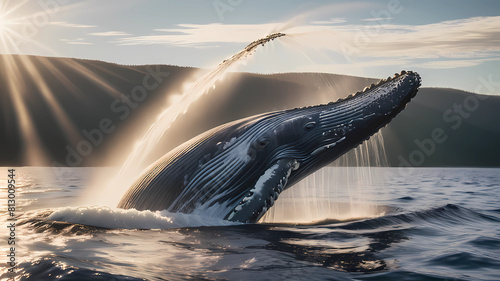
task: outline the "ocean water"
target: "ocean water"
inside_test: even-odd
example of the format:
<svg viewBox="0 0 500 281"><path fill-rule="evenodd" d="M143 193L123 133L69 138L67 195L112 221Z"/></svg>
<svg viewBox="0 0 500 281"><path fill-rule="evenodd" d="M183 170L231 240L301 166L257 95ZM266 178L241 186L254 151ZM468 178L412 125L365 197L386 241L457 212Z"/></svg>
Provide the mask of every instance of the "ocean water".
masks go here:
<svg viewBox="0 0 500 281"><path fill-rule="evenodd" d="M16 202L15 255L17 264L16 275L8 274L8 234L7 190L8 168L0 169L2 236L2 280L13 277L17 280L500 280L500 169L454 168L421 168L410 170L394 168L342 168L328 167L283 193L272 210L257 224L236 224L204 217L162 212L143 212L119 210L107 207L82 205L81 200L93 174L106 168L61 168L56 179L51 168L20 167L16 169Z"/></svg>

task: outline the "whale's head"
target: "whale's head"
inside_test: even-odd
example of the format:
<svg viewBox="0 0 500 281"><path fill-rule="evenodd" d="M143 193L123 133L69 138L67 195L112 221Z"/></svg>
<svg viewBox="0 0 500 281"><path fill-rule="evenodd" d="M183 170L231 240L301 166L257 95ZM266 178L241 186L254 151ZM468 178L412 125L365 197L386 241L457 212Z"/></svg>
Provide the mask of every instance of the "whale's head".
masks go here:
<svg viewBox="0 0 500 281"><path fill-rule="evenodd" d="M264 171L248 190L241 194L238 203L226 218L232 220L246 222L255 222L271 207L280 193L308 175L330 163L351 149L357 146L391 121L406 105L417 92L421 80L417 73L404 71L392 77L384 80L342 100L323 105L289 110L277 115L267 117L254 125L260 128L249 147L248 151L252 159L258 159L259 164L265 166Z"/></svg>

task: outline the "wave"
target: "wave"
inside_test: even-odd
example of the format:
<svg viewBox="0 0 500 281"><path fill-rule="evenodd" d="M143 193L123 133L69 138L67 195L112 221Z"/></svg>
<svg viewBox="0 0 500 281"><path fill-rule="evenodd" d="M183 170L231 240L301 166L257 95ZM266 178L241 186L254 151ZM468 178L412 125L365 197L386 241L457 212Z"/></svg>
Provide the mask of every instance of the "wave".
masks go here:
<svg viewBox="0 0 500 281"><path fill-rule="evenodd" d="M40 229L47 229L52 228L56 230L67 229L71 233L82 230L81 225L92 231L92 227L108 229L170 229L196 227L223 226L229 226L240 225L241 223L232 222L218 218L196 214L171 213L167 211L140 211L133 209L126 210L101 206L81 206L77 207L66 207L53 210L46 209L27 212L20 221L20 225L29 223ZM451 204L431 209L406 213L397 213L397 208L392 209L389 215L372 218L345 220L329 219L307 223L292 223L292 225L329 225L337 228L351 230L366 230L383 228L388 226L426 223L453 224L482 220L500 222L500 218L480 213L470 209ZM281 225L289 223L270 223L264 222L264 224Z"/></svg>
<svg viewBox="0 0 500 281"><path fill-rule="evenodd" d="M421 223L428 223L451 224L463 223L467 221L476 221L480 220L485 221L500 222L500 218L484 214L467 208L452 204L449 204L444 206L420 211L384 216L376 218L353 222L338 227L345 229L375 229L386 226L410 224Z"/></svg>
<svg viewBox="0 0 500 281"><path fill-rule="evenodd" d="M430 274L409 271L400 270L396 271L392 271L378 274L374 275L360 276L354 280L361 280L382 281L389 280L410 281L420 280L433 281L457 281L468 280L466 279L460 279L456 277L447 277Z"/></svg>
<svg viewBox="0 0 500 281"><path fill-rule="evenodd" d="M109 229L170 229L188 227L215 226L237 225L237 223L215 218L199 215L175 213L171 213L167 211L140 211L133 209L126 210L101 206L80 206L78 207L68 207L51 210L43 210L33 211L24 218L24 223L36 223L39 228L44 224L54 225L61 222ZM47 225L43 226L47 229Z"/></svg>
<svg viewBox="0 0 500 281"><path fill-rule="evenodd" d="M492 258L487 257L465 252L457 252L459 253L446 254L430 260L428 262L429 265L439 264L440 265L463 270L472 270L486 268L500 268L500 262Z"/></svg>

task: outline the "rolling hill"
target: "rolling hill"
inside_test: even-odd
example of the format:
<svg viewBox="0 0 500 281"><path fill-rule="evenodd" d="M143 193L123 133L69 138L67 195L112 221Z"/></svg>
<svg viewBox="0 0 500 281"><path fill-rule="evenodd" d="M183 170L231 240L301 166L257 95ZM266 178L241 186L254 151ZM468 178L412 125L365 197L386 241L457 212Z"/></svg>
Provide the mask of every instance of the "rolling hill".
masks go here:
<svg viewBox="0 0 500 281"><path fill-rule="evenodd" d="M51 158L47 163L57 163L64 166L91 166L108 165L108 157L125 158L132 143L149 127L161 110L171 103L172 98L181 93L186 81L191 81L206 70L168 65L151 65L127 66L91 60L13 55L0 55L0 166L17 166L30 164L23 155L22 129L25 116L19 114L20 99L29 116L29 122L36 131L31 137L38 138ZM500 139L500 97L479 95L454 89L434 88L421 88L419 93L403 112L381 131L384 139L388 164L392 166L453 166L500 167L500 150L497 146ZM204 96L166 132L154 154L158 157L177 145L206 130L229 121L264 112L329 102L360 90L379 79L319 73L288 73L265 75L246 73L229 73L209 94ZM92 143L91 151L75 158L71 155L77 151L82 142ZM76 133L68 135L64 129L70 123Z"/></svg>

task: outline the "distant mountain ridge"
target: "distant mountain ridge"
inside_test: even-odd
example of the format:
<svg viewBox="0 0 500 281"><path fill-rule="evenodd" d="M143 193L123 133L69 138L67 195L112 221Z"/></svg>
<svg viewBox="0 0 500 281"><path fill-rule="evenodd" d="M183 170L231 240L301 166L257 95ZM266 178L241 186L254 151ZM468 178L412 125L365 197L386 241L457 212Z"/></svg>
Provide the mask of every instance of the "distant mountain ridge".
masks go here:
<svg viewBox="0 0 500 281"><path fill-rule="evenodd" d="M109 154L124 151L119 157L125 157L130 148L130 138L138 139L138 132L147 128L175 94L181 94L186 81L191 81L202 71L195 68L166 65L150 65L128 66L98 61L76 59L12 55L0 55L0 101L2 109L0 115L0 166L27 165L22 156L20 121L15 111L14 93L21 94L41 142L52 158L49 162L55 161L65 166L89 166L106 165ZM451 166L500 167L500 150L497 146L500 139L500 96L484 96L453 89L435 88L422 88L403 112L382 130L389 166ZM263 112L330 102L361 90L378 79L319 73L289 73L273 74L229 73L223 82L217 83L215 89L195 103L189 111L165 133L164 138L155 153L156 158L177 145L198 134L223 123ZM50 107L44 89L48 89L78 133L75 140L67 139ZM110 132L102 132L102 138L92 146L92 152L77 159L71 158L68 162L68 155L76 151L79 142L84 141L95 142L104 119ZM13 76L18 78L17 93L8 85ZM42 86L33 76L34 70L43 80ZM129 101L120 97L120 93L129 96Z"/></svg>

